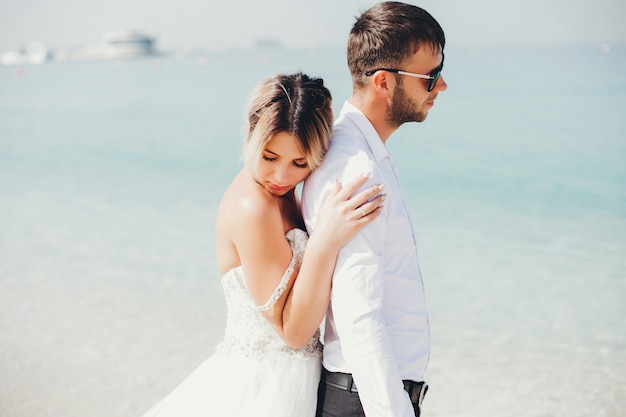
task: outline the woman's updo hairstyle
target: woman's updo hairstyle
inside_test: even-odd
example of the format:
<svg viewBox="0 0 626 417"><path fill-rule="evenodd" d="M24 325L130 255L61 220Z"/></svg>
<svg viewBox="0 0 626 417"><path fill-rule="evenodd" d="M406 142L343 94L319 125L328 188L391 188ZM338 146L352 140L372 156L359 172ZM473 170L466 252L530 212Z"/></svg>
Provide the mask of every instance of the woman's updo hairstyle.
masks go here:
<svg viewBox="0 0 626 417"><path fill-rule="evenodd" d="M329 145L333 122L332 99L329 90L325 87L321 78L312 78L300 72L292 75L275 75L261 82L252 93L249 103L247 115L247 129L243 149L243 155L246 165L256 167L261 158L262 153L267 143L278 133L285 132L291 134L306 155L307 163L311 169L317 168L321 163Z"/></svg>

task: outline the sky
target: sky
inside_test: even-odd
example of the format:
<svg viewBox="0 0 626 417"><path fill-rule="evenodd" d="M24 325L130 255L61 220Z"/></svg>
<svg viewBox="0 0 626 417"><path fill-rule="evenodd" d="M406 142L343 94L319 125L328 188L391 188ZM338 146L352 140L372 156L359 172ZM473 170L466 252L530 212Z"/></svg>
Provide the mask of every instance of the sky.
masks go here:
<svg viewBox="0 0 626 417"><path fill-rule="evenodd" d="M34 41L41 42L54 50L100 44L103 33L131 28L156 37L158 49L183 49L245 47L254 45L258 39L273 39L288 47L343 47L355 16L376 2L369 0L106 0L0 0L0 53ZM483 46L509 44L551 44L580 43L605 44L626 43L626 1L618 0L407 0L428 10L443 26L449 45Z"/></svg>

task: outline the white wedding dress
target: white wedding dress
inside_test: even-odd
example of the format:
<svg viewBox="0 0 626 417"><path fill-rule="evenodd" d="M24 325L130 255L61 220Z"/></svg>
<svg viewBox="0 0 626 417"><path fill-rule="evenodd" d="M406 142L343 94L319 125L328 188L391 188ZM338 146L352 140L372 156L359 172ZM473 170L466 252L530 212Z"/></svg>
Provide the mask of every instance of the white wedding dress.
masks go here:
<svg viewBox="0 0 626 417"><path fill-rule="evenodd" d="M270 308L285 290L289 278L295 267L301 263L308 235L300 229L292 229L286 235L293 252L292 259L279 285L265 305L256 306L247 288L241 266L234 268L225 274L221 281L227 305L227 316L224 340L216 347L216 352L203 363L169 395L146 413L143 417L271 417L311 417L315 415L318 384L321 370L321 347L318 330L306 347L295 349L287 346L260 311Z"/></svg>

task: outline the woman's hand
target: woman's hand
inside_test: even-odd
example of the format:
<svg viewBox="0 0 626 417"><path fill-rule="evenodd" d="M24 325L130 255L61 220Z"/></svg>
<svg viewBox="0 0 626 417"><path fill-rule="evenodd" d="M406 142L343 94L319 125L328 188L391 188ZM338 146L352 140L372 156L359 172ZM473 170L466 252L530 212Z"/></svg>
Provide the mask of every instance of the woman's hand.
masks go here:
<svg viewBox="0 0 626 417"><path fill-rule="evenodd" d="M369 175L365 174L355 178L343 186L336 180L333 188L322 204L313 234L324 241L329 246L339 249L351 239L364 227L373 221L380 215L385 195L381 193L385 184L370 187L350 197L356 190L368 180Z"/></svg>

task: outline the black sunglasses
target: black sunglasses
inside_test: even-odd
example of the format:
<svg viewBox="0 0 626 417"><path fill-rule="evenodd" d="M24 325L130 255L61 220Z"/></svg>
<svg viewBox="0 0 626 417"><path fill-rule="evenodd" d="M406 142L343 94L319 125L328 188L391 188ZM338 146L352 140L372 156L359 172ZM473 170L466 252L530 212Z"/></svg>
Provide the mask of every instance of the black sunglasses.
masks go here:
<svg viewBox="0 0 626 417"><path fill-rule="evenodd" d="M412 76L417 78L429 80L427 91L429 92L433 90L441 74L443 68L444 60L444 56L442 53L442 59L441 64L430 73L428 75L422 74L413 73L397 69L385 68L379 68L365 72L365 76L370 76L379 71L385 71L402 75Z"/></svg>

